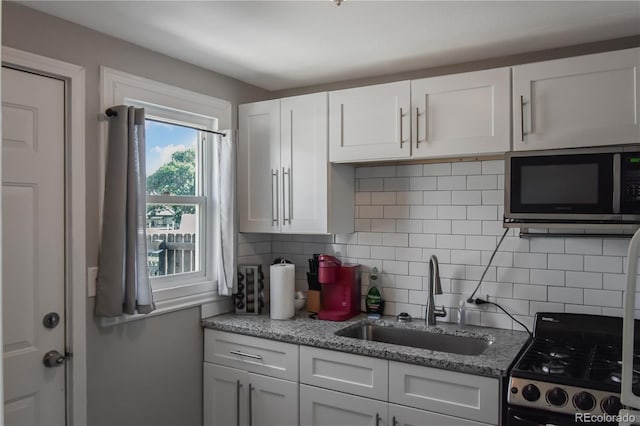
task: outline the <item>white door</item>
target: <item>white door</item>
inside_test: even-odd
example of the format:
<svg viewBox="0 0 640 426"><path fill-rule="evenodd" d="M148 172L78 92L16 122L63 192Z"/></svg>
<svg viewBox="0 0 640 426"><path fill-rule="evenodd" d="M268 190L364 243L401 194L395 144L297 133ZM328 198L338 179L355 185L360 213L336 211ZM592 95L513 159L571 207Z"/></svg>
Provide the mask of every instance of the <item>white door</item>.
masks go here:
<svg viewBox="0 0 640 426"><path fill-rule="evenodd" d="M282 206L282 232L291 233L327 233L328 149L327 129L328 111L326 92L281 99L281 164L283 201Z"/></svg>
<svg viewBox="0 0 640 426"><path fill-rule="evenodd" d="M280 99L239 105L238 171L238 190L239 228L240 232L280 233L281 200L282 196L280 189L282 176L280 166Z"/></svg>
<svg viewBox="0 0 640 426"><path fill-rule="evenodd" d="M634 143L640 142L640 48L610 52L529 64L513 67L513 150L549 149Z"/></svg>
<svg viewBox="0 0 640 426"><path fill-rule="evenodd" d="M249 372L249 399L251 418L248 426L298 426L298 383L255 374Z"/></svg>
<svg viewBox="0 0 640 426"><path fill-rule="evenodd" d="M204 407L203 420L204 426L243 426L247 424L247 406L246 402L248 390L247 381L248 373L245 371L221 366L205 362L203 369L203 375L204 379L203 388Z"/></svg>
<svg viewBox="0 0 640 426"><path fill-rule="evenodd" d="M434 77L411 81L413 139L412 158L441 157L456 155L503 153L510 150L510 68L500 68L474 72Z"/></svg>
<svg viewBox="0 0 640 426"><path fill-rule="evenodd" d="M307 426L388 426L388 407L386 402L360 397L301 384L300 389L300 425Z"/></svg>
<svg viewBox="0 0 640 426"><path fill-rule="evenodd" d="M64 255L65 251L64 230L64 137L65 85L62 81L3 67L2 88L3 139L2 145L3 306L5 425L63 425L65 421L65 364ZM44 318L47 313L55 313L60 317L57 326L47 329ZM43 359L50 350L62 355L49 357L51 367L44 366Z"/></svg>
<svg viewBox="0 0 640 426"><path fill-rule="evenodd" d="M403 81L391 83L329 92L329 114L330 162L343 162L408 158L411 153L410 130L410 81Z"/></svg>

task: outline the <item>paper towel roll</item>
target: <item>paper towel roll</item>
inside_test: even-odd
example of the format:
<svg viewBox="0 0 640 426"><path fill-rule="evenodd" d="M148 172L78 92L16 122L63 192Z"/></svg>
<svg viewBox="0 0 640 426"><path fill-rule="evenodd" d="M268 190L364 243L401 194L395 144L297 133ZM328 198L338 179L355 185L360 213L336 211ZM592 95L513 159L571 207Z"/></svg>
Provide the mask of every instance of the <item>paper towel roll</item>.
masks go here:
<svg viewBox="0 0 640 426"><path fill-rule="evenodd" d="M293 317L295 312L294 306L295 288L295 265L284 263L271 265L270 270L270 315L271 319L281 320Z"/></svg>

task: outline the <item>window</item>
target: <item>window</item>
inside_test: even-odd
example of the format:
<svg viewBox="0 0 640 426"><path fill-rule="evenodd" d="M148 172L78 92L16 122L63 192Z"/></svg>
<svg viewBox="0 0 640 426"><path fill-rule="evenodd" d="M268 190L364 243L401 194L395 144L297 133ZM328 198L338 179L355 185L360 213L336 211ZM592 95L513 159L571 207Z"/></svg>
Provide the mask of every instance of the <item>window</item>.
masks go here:
<svg viewBox="0 0 640 426"><path fill-rule="evenodd" d="M103 67L102 72L102 107L121 104L145 108L146 125L147 219L147 259L157 313L217 300L217 284L214 278L214 251L213 236L218 225L215 210L213 135L199 130L216 130L222 126L230 127L230 103L214 98L130 75ZM103 153L106 142L106 130L103 139Z"/></svg>

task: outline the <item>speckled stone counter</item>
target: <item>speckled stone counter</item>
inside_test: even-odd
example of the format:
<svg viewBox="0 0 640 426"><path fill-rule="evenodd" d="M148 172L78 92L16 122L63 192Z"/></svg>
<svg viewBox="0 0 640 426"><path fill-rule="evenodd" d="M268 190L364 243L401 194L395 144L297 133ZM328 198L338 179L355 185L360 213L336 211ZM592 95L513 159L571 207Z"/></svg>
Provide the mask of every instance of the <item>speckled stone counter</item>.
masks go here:
<svg viewBox="0 0 640 426"><path fill-rule="evenodd" d="M526 332L471 326L460 327L455 324L439 323L435 326L424 326L424 320L417 320L411 323L397 323L393 317L384 317L380 320L373 321L367 320L365 314L343 322L335 322L310 319L306 315L297 315L289 320L271 320L268 315L250 316L226 314L202 320L202 327L290 343L322 348L409 363L492 377L503 376L529 337ZM439 333L468 336L491 340L493 343L481 355L462 355L409 347L334 335L336 331L364 322L390 326L416 329Z"/></svg>

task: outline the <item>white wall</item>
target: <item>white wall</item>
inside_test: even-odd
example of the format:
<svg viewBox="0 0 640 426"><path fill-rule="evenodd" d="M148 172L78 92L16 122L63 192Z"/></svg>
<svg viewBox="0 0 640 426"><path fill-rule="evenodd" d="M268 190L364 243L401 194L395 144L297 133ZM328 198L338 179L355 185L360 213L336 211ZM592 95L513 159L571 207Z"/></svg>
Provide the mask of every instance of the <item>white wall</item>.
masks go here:
<svg viewBox="0 0 640 426"><path fill-rule="evenodd" d="M444 295L436 296L436 304L447 306L447 311L454 314L444 320L457 320L455 307L473 291L502 233L504 167L502 160L416 165L396 165L356 168L356 230L354 234L333 236L245 235L240 245L241 254L255 261L267 256L267 243L271 240L271 258L284 256L299 266L296 271L298 288L306 288L307 257L319 252L337 254L345 260L362 264L367 272L375 265L380 271L386 304L385 313L392 315L405 311L416 317L424 317L429 257L433 254L438 255ZM503 242L477 296L488 295L530 327L537 311L577 312L621 316L628 239L594 238L519 238L512 229ZM473 324L510 329L520 327L494 307L485 305L481 308L472 305L466 321ZM368 274L363 275L363 294L368 286Z"/></svg>

